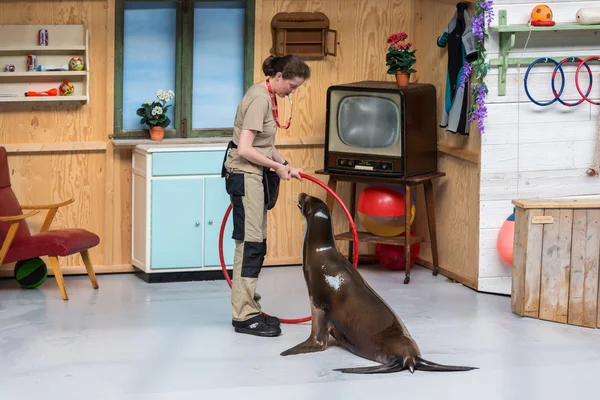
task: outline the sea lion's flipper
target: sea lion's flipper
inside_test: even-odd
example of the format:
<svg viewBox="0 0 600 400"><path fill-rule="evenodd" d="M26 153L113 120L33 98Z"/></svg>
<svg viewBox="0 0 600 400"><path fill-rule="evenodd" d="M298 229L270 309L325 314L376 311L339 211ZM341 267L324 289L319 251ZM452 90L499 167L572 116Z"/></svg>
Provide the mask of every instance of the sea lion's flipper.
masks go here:
<svg viewBox="0 0 600 400"><path fill-rule="evenodd" d="M367 367L347 368L333 369L333 371L338 371L344 373L366 374L383 373L391 373L400 371L406 368L401 362L394 362L386 364Z"/></svg>
<svg viewBox="0 0 600 400"><path fill-rule="evenodd" d="M424 371L439 372L454 372L467 371L475 369L479 367L458 366L446 365L439 364L426 360L425 360L420 357L416 357L416 367L415 369Z"/></svg>
<svg viewBox="0 0 600 400"><path fill-rule="evenodd" d="M279 354L282 356L292 355L315 352L323 351L327 348L329 333L327 320L325 311L316 308L311 304L312 323L311 334L307 340Z"/></svg>
<svg viewBox="0 0 600 400"><path fill-rule="evenodd" d="M415 358L409 357L402 362L402 360L396 360L386 364L368 367L334 369L334 371L338 371L344 373L369 374L380 373L392 373L401 371L405 369L409 370L412 374L416 370L439 372L452 372L467 371L479 368L475 367L459 366L444 365L431 362L418 357Z"/></svg>

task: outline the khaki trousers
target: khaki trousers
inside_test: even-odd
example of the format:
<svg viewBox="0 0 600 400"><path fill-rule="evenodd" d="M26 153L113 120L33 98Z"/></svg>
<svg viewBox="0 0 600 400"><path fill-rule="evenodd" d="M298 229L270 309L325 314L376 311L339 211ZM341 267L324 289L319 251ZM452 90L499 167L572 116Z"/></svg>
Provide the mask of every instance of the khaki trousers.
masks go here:
<svg viewBox="0 0 600 400"><path fill-rule="evenodd" d="M234 260L231 299L233 321L239 322L246 321L261 314L261 308L258 301L260 297L256 292L257 281L266 254L267 220L267 213L262 175L249 173L233 169L228 177L228 191L231 197L234 226L234 231L233 235L236 245L234 256Z"/></svg>

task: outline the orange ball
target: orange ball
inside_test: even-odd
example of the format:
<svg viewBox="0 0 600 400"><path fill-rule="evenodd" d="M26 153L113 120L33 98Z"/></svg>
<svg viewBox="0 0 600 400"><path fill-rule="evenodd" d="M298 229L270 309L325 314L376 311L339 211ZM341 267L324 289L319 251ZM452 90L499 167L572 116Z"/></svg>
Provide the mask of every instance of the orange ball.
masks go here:
<svg viewBox="0 0 600 400"><path fill-rule="evenodd" d="M515 213L513 212L504 222L499 232L497 239L497 251L500 258L506 265L512 266L513 264L514 241L515 219Z"/></svg>
<svg viewBox="0 0 600 400"><path fill-rule="evenodd" d="M539 22L546 23L553 21L553 13L549 6L543 4L539 4L534 7L531 13L531 20L532 24L539 23Z"/></svg>

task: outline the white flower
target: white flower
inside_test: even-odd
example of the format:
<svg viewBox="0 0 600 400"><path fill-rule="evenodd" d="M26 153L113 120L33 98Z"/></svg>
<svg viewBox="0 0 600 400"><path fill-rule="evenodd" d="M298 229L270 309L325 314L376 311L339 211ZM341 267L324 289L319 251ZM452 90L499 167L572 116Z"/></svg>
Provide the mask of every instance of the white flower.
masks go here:
<svg viewBox="0 0 600 400"><path fill-rule="evenodd" d="M174 96L174 92L171 90L166 91L160 90L159 89L156 93L157 97L160 101L167 102L171 100Z"/></svg>
<svg viewBox="0 0 600 400"><path fill-rule="evenodd" d="M163 111L162 107L157 106L152 109L152 115L160 115L164 112Z"/></svg>

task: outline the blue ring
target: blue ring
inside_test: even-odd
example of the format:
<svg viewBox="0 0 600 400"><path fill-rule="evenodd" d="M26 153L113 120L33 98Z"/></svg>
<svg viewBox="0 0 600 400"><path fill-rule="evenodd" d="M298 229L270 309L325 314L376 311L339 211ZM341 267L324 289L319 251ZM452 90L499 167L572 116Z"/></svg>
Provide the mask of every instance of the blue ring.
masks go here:
<svg viewBox="0 0 600 400"><path fill-rule="evenodd" d="M535 104L539 106L548 106L554 103L562 93L564 89L565 84L565 80L564 73L562 68L557 61L551 58L544 57L536 60L529 66L525 75L524 82L524 88L527 95L530 100ZM534 65L541 61L554 63L560 71L562 79L562 83L560 91L557 97L550 101L546 103L541 103L533 99L530 94L528 90L527 85L528 76L530 72Z"/></svg>
<svg viewBox="0 0 600 400"><path fill-rule="evenodd" d="M593 77L592 72L590 68L587 63L583 63L588 71L589 79L589 87L587 93L585 94L586 98L591 93L593 82ZM582 61L579 57L573 56L572 57L568 57L560 61L557 67L553 70L553 76L555 71L562 66L561 65L568 61L573 63L579 59L580 63ZM558 95L557 100L562 104L569 107L574 107L582 103L586 100L583 98L578 102L574 103L567 103L562 100ZM555 86L554 77L552 80L552 87L553 93L556 91Z"/></svg>

